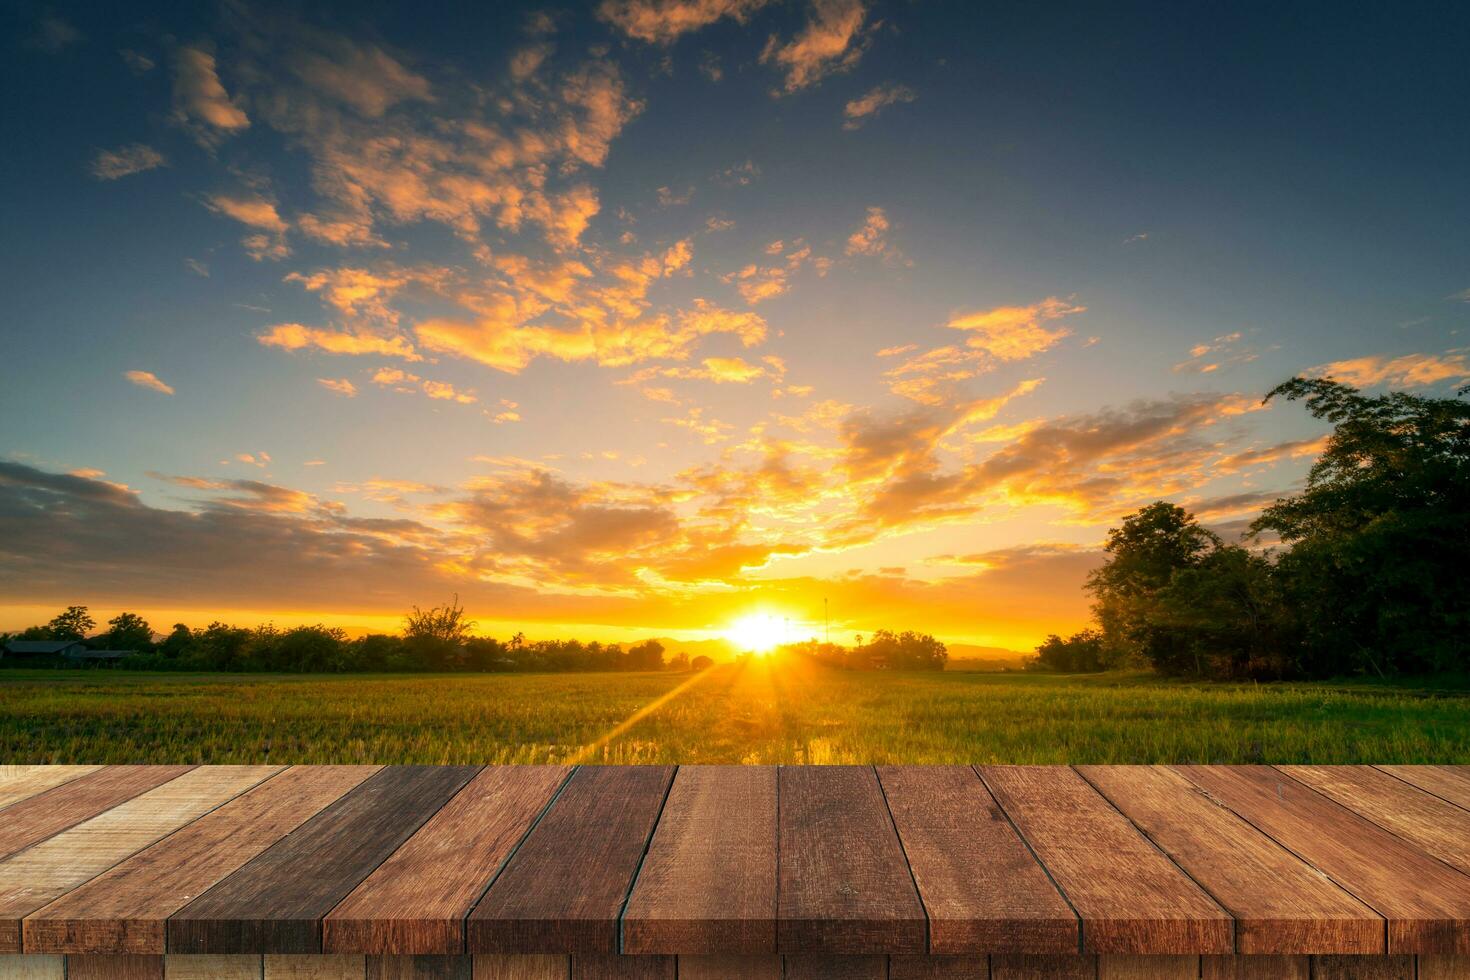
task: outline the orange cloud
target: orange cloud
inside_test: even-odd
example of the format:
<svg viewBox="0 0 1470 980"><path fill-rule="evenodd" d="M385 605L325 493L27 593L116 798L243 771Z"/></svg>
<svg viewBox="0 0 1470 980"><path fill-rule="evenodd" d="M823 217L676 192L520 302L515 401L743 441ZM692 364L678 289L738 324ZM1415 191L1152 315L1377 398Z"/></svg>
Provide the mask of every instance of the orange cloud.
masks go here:
<svg viewBox="0 0 1470 980"><path fill-rule="evenodd" d="M116 180L123 177L161 167L166 165L166 161L161 153L149 146L137 142L112 150L100 151L94 159L90 169L94 177L103 180Z"/></svg>
<svg viewBox="0 0 1470 980"><path fill-rule="evenodd" d="M998 307L989 310L955 315L945 326L967 332L966 345L1003 361L1025 359L1047 350L1072 333L1064 326L1052 328L1045 326L1047 322L1085 312L1087 308L1055 297L1049 297L1040 302L1020 307Z"/></svg>
<svg viewBox="0 0 1470 980"><path fill-rule="evenodd" d="M348 397L355 397L358 391L356 384L345 378L337 379L317 378L318 384L330 391Z"/></svg>
<svg viewBox="0 0 1470 980"><path fill-rule="evenodd" d="M272 326L256 337L261 344L289 350L316 349L333 354L377 354L399 357L409 361L417 361L422 359L405 338L399 337L388 337L311 327L296 323L280 323Z"/></svg>
<svg viewBox="0 0 1470 980"><path fill-rule="evenodd" d="M844 110L845 121L843 127L847 130L855 130L861 127L869 117L875 116L888 106L914 102L917 98L917 92L908 86L896 84L877 86L861 96L846 103Z"/></svg>
<svg viewBox="0 0 1470 980"><path fill-rule="evenodd" d="M230 98L219 78L214 55L198 47L184 46L176 54L173 92L175 121L190 128L201 143L210 146L216 145L222 137L249 127L250 119Z"/></svg>
<svg viewBox="0 0 1470 980"><path fill-rule="evenodd" d="M789 94L813 84L832 73L847 70L857 63L865 47L862 30L867 14L867 0L811 0L809 18L804 28L789 42L782 44L773 35L761 54L761 62L773 64L785 73L782 92Z"/></svg>
<svg viewBox="0 0 1470 980"><path fill-rule="evenodd" d="M124 371L124 377L133 384L167 395L174 395L176 389L164 382L151 372L139 370Z"/></svg>
<svg viewBox="0 0 1470 980"><path fill-rule="evenodd" d="M1337 361L1309 369L1311 375L1329 377L1355 387L1370 387L1384 384L1399 387L1421 387L1470 378L1470 348L1450 349L1442 354L1417 353L1398 356L1376 355Z"/></svg>
<svg viewBox="0 0 1470 980"><path fill-rule="evenodd" d="M699 30L727 17L743 25L752 13L767 5L770 0L603 0L598 9L598 16L628 36L648 43L669 44L684 34Z"/></svg>

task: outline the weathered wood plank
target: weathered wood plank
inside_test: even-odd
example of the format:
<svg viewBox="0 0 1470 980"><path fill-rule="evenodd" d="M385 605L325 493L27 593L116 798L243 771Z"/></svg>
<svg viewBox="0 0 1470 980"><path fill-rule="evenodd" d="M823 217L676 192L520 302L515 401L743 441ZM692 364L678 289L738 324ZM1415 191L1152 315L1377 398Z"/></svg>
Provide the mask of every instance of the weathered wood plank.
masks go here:
<svg viewBox="0 0 1470 980"><path fill-rule="evenodd" d="M781 952L844 954L885 953L910 954L927 952L925 915L874 770L870 767L828 766L782 767L779 774L780 818L778 948Z"/></svg>
<svg viewBox="0 0 1470 980"><path fill-rule="evenodd" d="M618 920L674 774L673 767L604 767L580 767L467 919L467 942L470 952L615 953L618 949Z"/></svg>
<svg viewBox="0 0 1470 980"><path fill-rule="evenodd" d="M1200 958L1200 980L1311 980L1311 970L1310 957L1305 955L1207 955Z"/></svg>
<svg viewBox="0 0 1470 980"><path fill-rule="evenodd" d="M262 980L263 974L262 956L258 955L219 955L167 954L164 959L164 980Z"/></svg>
<svg viewBox="0 0 1470 980"><path fill-rule="evenodd" d="M1079 920L1011 825L973 769L965 766L879 766L878 774L929 921L929 951L936 954L985 953L1075 953L1079 947Z"/></svg>
<svg viewBox="0 0 1470 980"><path fill-rule="evenodd" d="M935 955L929 956L900 955L889 957L888 980L988 980L991 973L987 956Z"/></svg>
<svg viewBox="0 0 1470 980"><path fill-rule="evenodd" d="M70 955L66 957L67 980L164 980L164 958L160 955Z"/></svg>
<svg viewBox="0 0 1470 980"><path fill-rule="evenodd" d="M984 766L980 770L988 786L1081 917L1084 952L1136 954L1224 953L1234 951L1233 920L1216 902L1163 855L1077 773L1062 767Z"/></svg>
<svg viewBox="0 0 1470 980"><path fill-rule="evenodd" d="M477 773L478 767L394 766L380 770L286 837L198 897L167 920L169 952L218 953L321 953L321 919Z"/></svg>
<svg viewBox="0 0 1470 980"><path fill-rule="evenodd" d="M1328 955L1312 957L1312 980L1415 980L1415 964L1413 956Z"/></svg>
<svg viewBox="0 0 1470 980"><path fill-rule="evenodd" d="M264 980L365 980L365 956L345 954L276 954L264 956L263 971Z"/></svg>
<svg viewBox="0 0 1470 980"><path fill-rule="evenodd" d="M469 955L418 954L414 955L368 955L366 962L366 980L472 980L472 961Z"/></svg>
<svg viewBox="0 0 1470 980"><path fill-rule="evenodd" d="M1470 809L1470 766L1400 765L1384 765L1377 768L1417 787L1466 809Z"/></svg>
<svg viewBox="0 0 1470 980"><path fill-rule="evenodd" d="M26 916L264 780L281 768L268 766L219 766L184 770L182 774L0 862L0 951L17 952L21 951L21 920Z"/></svg>
<svg viewBox="0 0 1470 980"><path fill-rule="evenodd" d="M1430 854L1470 874L1470 811L1410 785L1391 775L1369 766L1294 766L1277 766L1285 773Z"/></svg>
<svg viewBox="0 0 1470 980"><path fill-rule="evenodd" d="M1203 791L1175 771L1159 766L1079 766L1078 771L1236 918L1236 951L1245 954L1364 953L1385 952L1385 919L1275 842L1208 797Z"/></svg>
<svg viewBox="0 0 1470 980"><path fill-rule="evenodd" d="M64 957L57 955L35 956L15 954L0 954L0 980L65 980L65 968Z"/></svg>
<svg viewBox="0 0 1470 980"><path fill-rule="evenodd" d="M991 980L1096 980L1098 957L1093 955L1058 955L1003 954L990 956Z"/></svg>
<svg viewBox="0 0 1470 980"><path fill-rule="evenodd" d="M887 980L887 957L875 955L813 954L799 955L784 956L784 980Z"/></svg>
<svg viewBox="0 0 1470 980"><path fill-rule="evenodd" d="M94 765L2 765L0 769L0 809L95 771L103 767Z"/></svg>
<svg viewBox="0 0 1470 980"><path fill-rule="evenodd" d="M1416 956L1416 968L1417 980L1470 980L1470 955L1452 955L1427 954Z"/></svg>
<svg viewBox="0 0 1470 980"><path fill-rule="evenodd" d="M592 953L588 954L571 954L571 980L676 980L676 958L672 956L649 955L637 956Z"/></svg>
<svg viewBox="0 0 1470 980"><path fill-rule="evenodd" d="M25 918L22 937L27 951L74 953L164 953L166 922L169 916L271 846L378 770L375 766L298 766L279 773Z"/></svg>
<svg viewBox="0 0 1470 980"><path fill-rule="evenodd" d="M1199 957L1182 955L1102 955L1097 958L1097 980L1198 980L1200 973Z"/></svg>
<svg viewBox="0 0 1470 980"><path fill-rule="evenodd" d="M570 980L570 959L568 955L548 954L478 954L473 956L473 980Z"/></svg>
<svg viewBox="0 0 1470 980"><path fill-rule="evenodd" d="M63 782L49 789L26 798L7 807L0 822L0 858L7 857L77 825L161 785L193 768L189 766L108 766Z"/></svg>
<svg viewBox="0 0 1470 980"><path fill-rule="evenodd" d="M1470 952L1470 879L1378 826L1273 768L1263 766L1175 767L1211 795L1333 879L1388 920L1388 953Z"/></svg>
<svg viewBox="0 0 1470 980"><path fill-rule="evenodd" d="M624 953L739 954L774 953L776 949L777 877L777 769L768 766L682 767L677 774L621 922Z"/></svg>
<svg viewBox="0 0 1470 980"><path fill-rule="evenodd" d="M777 955L736 955L732 956L712 955L679 955L677 959L677 980L782 980L782 958Z"/></svg>
<svg viewBox="0 0 1470 980"><path fill-rule="evenodd" d="M323 951L410 954L450 954L464 951L464 919L570 774L570 767L554 766L487 767L328 914L323 921Z"/></svg>

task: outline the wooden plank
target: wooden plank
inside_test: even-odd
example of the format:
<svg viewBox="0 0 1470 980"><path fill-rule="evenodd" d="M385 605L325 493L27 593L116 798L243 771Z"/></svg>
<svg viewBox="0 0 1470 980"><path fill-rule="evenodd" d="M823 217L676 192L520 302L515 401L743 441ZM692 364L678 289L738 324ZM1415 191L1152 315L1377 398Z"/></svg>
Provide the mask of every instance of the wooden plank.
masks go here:
<svg viewBox="0 0 1470 980"><path fill-rule="evenodd" d="M615 953L618 949L618 920L674 775L673 767L592 767L579 768L468 918L467 944L470 952L561 953Z"/></svg>
<svg viewBox="0 0 1470 980"><path fill-rule="evenodd" d="M102 768L96 765L2 765L0 769L0 809Z"/></svg>
<svg viewBox="0 0 1470 980"><path fill-rule="evenodd" d="M164 963L162 955L71 955L66 958L68 980L164 980Z"/></svg>
<svg viewBox="0 0 1470 980"><path fill-rule="evenodd" d="M365 957L361 955L341 954L271 954L263 957L263 980L365 980L366 972Z"/></svg>
<svg viewBox="0 0 1470 980"><path fill-rule="evenodd" d="M0 954L0 980L64 980L65 976L64 958L60 955L44 956L34 956L15 954Z"/></svg>
<svg viewBox="0 0 1470 980"><path fill-rule="evenodd" d="M1466 809L1470 809L1470 766L1396 765L1384 765L1377 768L1417 787Z"/></svg>
<svg viewBox="0 0 1470 980"><path fill-rule="evenodd" d="M649 955L645 956L633 956L593 953L589 954L572 954L571 959L571 980L676 980L676 958L672 956Z"/></svg>
<svg viewBox="0 0 1470 980"><path fill-rule="evenodd" d="M316 766L288 768L27 917L22 926L26 951L74 953L164 953L166 919L196 897L271 846L381 768L373 766Z"/></svg>
<svg viewBox="0 0 1470 980"><path fill-rule="evenodd" d="M464 951L464 919L572 771L564 766L487 767L330 912L323 921L323 951L410 954L450 954Z"/></svg>
<svg viewBox="0 0 1470 980"><path fill-rule="evenodd" d="M731 956L715 955L679 955L677 959L677 980L782 980L782 958L777 955L735 955Z"/></svg>
<svg viewBox="0 0 1470 980"><path fill-rule="evenodd" d="M1312 957L1312 980L1415 980L1415 962L1412 956L1327 955Z"/></svg>
<svg viewBox="0 0 1470 980"><path fill-rule="evenodd" d="M1200 957L1200 980L1311 980L1310 957L1305 955L1257 955L1209 955Z"/></svg>
<svg viewBox="0 0 1470 980"><path fill-rule="evenodd" d="M279 771L279 766L219 766L185 770L181 775L0 862L0 952L21 951L21 920L31 913Z"/></svg>
<svg viewBox="0 0 1470 980"><path fill-rule="evenodd" d="M1277 766L1280 770L1432 855L1464 872L1470 873L1470 811L1410 785L1389 774L1369 766Z"/></svg>
<svg viewBox="0 0 1470 980"><path fill-rule="evenodd" d="M1098 957L1093 955L1055 955L1006 954L990 956L991 980L1096 980Z"/></svg>
<svg viewBox="0 0 1470 980"><path fill-rule="evenodd" d="M887 980L887 958L879 955L803 954L784 956L784 980Z"/></svg>
<svg viewBox="0 0 1470 980"><path fill-rule="evenodd" d="M984 766L979 770L997 799L1082 919L1082 944L1084 952L1138 954L1224 953L1234 951L1233 921L1222 908L1161 853L1079 775L1066 767L1018 766Z"/></svg>
<svg viewBox="0 0 1470 980"><path fill-rule="evenodd" d="M472 980L472 961L469 955L418 954L414 955L368 955L366 963L366 980Z"/></svg>
<svg viewBox="0 0 1470 980"><path fill-rule="evenodd" d="M1163 766L1081 766L1077 769L1149 838L1236 918L1236 949L1240 954L1385 953L1385 919L1214 800L1181 775Z"/></svg>
<svg viewBox="0 0 1470 980"><path fill-rule="evenodd" d="M198 897L167 920L168 948L171 952L216 953L321 953L321 919L454 795L480 770L472 766L390 766L380 770L286 837Z"/></svg>
<svg viewBox="0 0 1470 980"><path fill-rule="evenodd" d="M936 954L985 953L1075 953L1079 947L1079 920L999 808L991 794L970 766L927 767L894 766L878 768L878 775L929 921L929 951Z"/></svg>
<svg viewBox="0 0 1470 980"><path fill-rule="evenodd" d="M1388 920L1388 953L1434 952L1449 953L1470 952L1470 879L1383 829L1275 769L1263 766L1175 767L1211 795L1331 878Z"/></svg>
<svg viewBox="0 0 1470 980"><path fill-rule="evenodd" d="M50 789L28 797L7 807L0 822L0 858L9 856L75 826L189 771L192 766L108 766L66 781Z"/></svg>
<svg viewBox="0 0 1470 980"><path fill-rule="evenodd" d="M781 767L779 778L780 814L778 949L783 952L849 954L878 953L913 954L927 952L925 915L874 770L870 767L836 766Z"/></svg>
<svg viewBox="0 0 1470 980"><path fill-rule="evenodd" d="M219 955L167 954L164 959L164 980L262 980L263 972L262 957L258 955Z"/></svg>
<svg viewBox="0 0 1470 980"><path fill-rule="evenodd" d="M988 980L991 975L987 956L931 955L927 956L907 955L889 957L888 980Z"/></svg>
<svg viewBox="0 0 1470 980"><path fill-rule="evenodd" d="M777 769L767 766L680 767L621 922L623 953L740 954L775 953L777 897Z"/></svg>
<svg viewBox="0 0 1470 980"><path fill-rule="evenodd" d="M1097 965L1098 980L1198 980L1200 973L1199 957L1182 955L1122 955L1099 955Z"/></svg>
<svg viewBox="0 0 1470 980"><path fill-rule="evenodd" d="M478 954L473 956L473 980L570 980L570 959L567 955L547 954Z"/></svg>
<svg viewBox="0 0 1470 980"><path fill-rule="evenodd" d="M1417 980L1470 980L1470 955L1443 955L1431 954L1417 956Z"/></svg>

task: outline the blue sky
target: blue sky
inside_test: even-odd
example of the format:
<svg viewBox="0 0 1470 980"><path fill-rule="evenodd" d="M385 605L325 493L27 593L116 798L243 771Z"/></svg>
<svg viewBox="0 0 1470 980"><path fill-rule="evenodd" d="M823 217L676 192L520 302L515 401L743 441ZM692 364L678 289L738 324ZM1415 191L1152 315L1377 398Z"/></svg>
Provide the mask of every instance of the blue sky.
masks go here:
<svg viewBox="0 0 1470 980"><path fill-rule="evenodd" d="M1086 618L1080 585L1108 525L1150 499L1175 499L1229 531L1300 482L1324 432L1291 406L1258 407L1265 390L1296 373L1329 374L1364 387L1449 394L1470 375L1464 329L1470 316L1470 148L1463 53L1470 15L1450 5L987 5L853 0L609 0L601 4L323 5L307 19L283 5L9 5L3 15L3 266L10 306L2 326L7 378L0 397L0 536L8 549L0 627L24 625L58 602L145 609L155 617L326 620L364 628L391 624L405 607L463 594L486 628L609 636L712 633L752 612L812 621L827 595L844 630L913 626L972 643L1020 646Z"/></svg>

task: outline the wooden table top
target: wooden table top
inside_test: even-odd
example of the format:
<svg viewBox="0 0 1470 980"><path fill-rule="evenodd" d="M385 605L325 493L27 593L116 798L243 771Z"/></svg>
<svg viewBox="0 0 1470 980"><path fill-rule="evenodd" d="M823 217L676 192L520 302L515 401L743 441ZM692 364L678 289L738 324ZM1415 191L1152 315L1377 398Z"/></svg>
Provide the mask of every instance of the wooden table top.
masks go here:
<svg viewBox="0 0 1470 980"><path fill-rule="evenodd" d="M1470 953L1470 766L910 767L0 766L0 953L215 953L1042 954L1205 954Z"/></svg>

